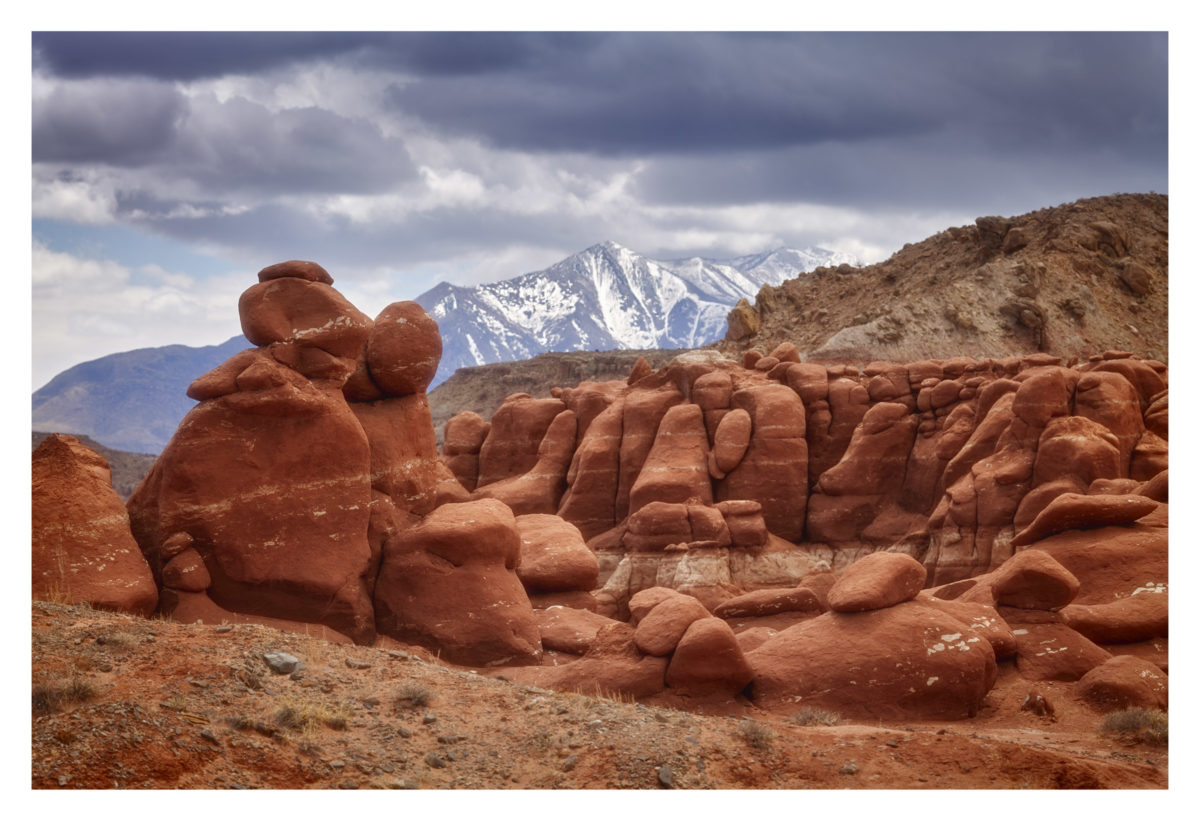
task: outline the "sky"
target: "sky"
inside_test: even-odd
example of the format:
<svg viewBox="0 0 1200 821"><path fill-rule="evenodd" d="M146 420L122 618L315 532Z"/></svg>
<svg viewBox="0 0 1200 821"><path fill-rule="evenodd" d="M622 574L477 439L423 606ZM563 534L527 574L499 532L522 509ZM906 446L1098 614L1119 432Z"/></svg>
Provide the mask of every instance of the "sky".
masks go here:
<svg viewBox="0 0 1200 821"><path fill-rule="evenodd" d="M314 259L330 271L338 289L370 316L394 300L413 298L443 280L466 286L538 270L600 241L612 240L653 258L728 257L776 248L819 245L878 262L905 244L989 214L1014 215L1080 198L1123 192L1168 192L1168 35L1164 32L435 32L35 31L31 37L32 388L78 362L133 348L171 344L217 344L239 332L236 299L265 265L288 259Z"/></svg>

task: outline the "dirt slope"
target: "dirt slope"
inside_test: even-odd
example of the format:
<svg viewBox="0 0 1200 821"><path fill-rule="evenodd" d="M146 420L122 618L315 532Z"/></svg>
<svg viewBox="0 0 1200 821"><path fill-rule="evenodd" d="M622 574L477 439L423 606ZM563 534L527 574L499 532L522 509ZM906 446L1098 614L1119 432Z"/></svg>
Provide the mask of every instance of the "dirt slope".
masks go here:
<svg viewBox="0 0 1200 821"><path fill-rule="evenodd" d="M183 625L36 601L32 609L32 668L34 691L31 786L36 789L187 788L743 789L1166 788L1167 749L1097 735L1098 716L1061 710L1056 720L1039 717L995 709L1004 701L1023 698L1029 684L1005 667L983 714L969 722L802 726L788 716L759 711L746 704L622 703L518 685L437 663L424 650L331 644L254 625ZM277 651L292 653L305 664L297 674L271 674L261 655ZM1059 683L1038 687L1054 702Z"/></svg>
<svg viewBox="0 0 1200 821"><path fill-rule="evenodd" d="M980 217L974 225L952 228L904 248L884 262L861 268L825 268L760 291L753 307L743 303L731 312L729 334L719 347L728 354L755 347L766 353L782 341L791 341L809 359L820 361L903 361L960 356L983 358L1046 352L1070 359L1119 349L1167 362L1168 246L1168 198L1158 194L1121 194L1079 201L1010 218Z"/></svg>

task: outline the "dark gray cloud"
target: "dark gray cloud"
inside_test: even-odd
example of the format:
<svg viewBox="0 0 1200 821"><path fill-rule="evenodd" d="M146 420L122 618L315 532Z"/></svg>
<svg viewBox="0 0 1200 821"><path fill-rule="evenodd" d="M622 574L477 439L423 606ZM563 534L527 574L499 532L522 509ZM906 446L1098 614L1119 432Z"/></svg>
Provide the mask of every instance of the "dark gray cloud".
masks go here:
<svg viewBox="0 0 1200 821"><path fill-rule="evenodd" d="M1162 150L1166 128L1166 35L1150 33L1024 33L650 34L613 35L590 41L576 51L559 48L498 73L465 73L396 86L389 95L391 104L438 127L479 137L508 148L624 154L656 154L911 138L948 129L993 145L1034 145L1051 138L1064 144L1111 145L1123 151Z"/></svg>
<svg viewBox="0 0 1200 821"><path fill-rule="evenodd" d="M33 32L32 37L34 68L63 77L80 78L103 76L136 76L186 80L256 72L315 59L338 57L360 51L378 40L378 35L367 33L321 32L223 32L64 31L60 32Z"/></svg>
<svg viewBox="0 0 1200 821"><path fill-rule="evenodd" d="M95 162L119 165L143 165L161 158L175 139L187 109L185 98L171 85L146 79L119 79L57 85L44 99L36 100L33 109L32 143L34 162Z"/></svg>
<svg viewBox="0 0 1200 821"><path fill-rule="evenodd" d="M994 147L980 151L978 140L948 133L904 141L870 141L860 144L828 143L755 152L731 152L721 156L665 156L646 166L633 182L633 196L647 204L731 206L746 203L816 202L846 207L877 208L899 205L920 209L952 208L991 213L1017 213L1082 197L1126 191L1166 190L1166 160L1158 152L1134 153L1117 161L1112 151L1102 146L1083 147L1057 146L1050 140L1037 152Z"/></svg>
<svg viewBox="0 0 1200 821"><path fill-rule="evenodd" d="M414 168L402 141L384 136L377 125L365 119L350 119L316 107L286 109L276 112L240 97L221 102L210 95L193 99L188 119L178 136L178 150L173 162L174 171L212 191L276 193L375 193L387 190L414 176Z"/></svg>
<svg viewBox="0 0 1200 821"><path fill-rule="evenodd" d="M34 34L34 177L75 184L48 186L42 199L65 213L91 213L115 201L115 218L170 237L263 257L339 254L348 266L410 265L497 247L583 247L641 225L642 251L708 252L740 231L780 236L781 219L759 229L729 218L726 206L821 204L876 215L908 211L1012 214L1081 197L1127 190L1166 190L1167 42L1166 33L362 33L87 32ZM335 195L387 194L382 203L334 202ZM821 241L821 229L795 229L793 242ZM683 248L690 228L699 238L696 249ZM894 237L880 228L876 246Z"/></svg>
<svg viewBox="0 0 1200 821"><path fill-rule="evenodd" d="M519 68L533 69L563 64L605 38L603 34L585 33L456 32L137 32L75 32L34 32L32 36L34 68L62 77L135 76L192 80L235 74L253 74L320 60L340 60L434 76L480 74Z"/></svg>
<svg viewBox="0 0 1200 821"><path fill-rule="evenodd" d="M56 85L44 99L36 100L33 109L33 161L59 164L76 163L163 170L171 183L187 182L201 190L227 195L251 191L263 194L326 193L372 193L388 189L414 176L414 168L402 140L386 137L374 121L349 118L316 107L290 108L276 112L240 96L221 101L209 93L188 98L171 84L144 79L99 78Z"/></svg>

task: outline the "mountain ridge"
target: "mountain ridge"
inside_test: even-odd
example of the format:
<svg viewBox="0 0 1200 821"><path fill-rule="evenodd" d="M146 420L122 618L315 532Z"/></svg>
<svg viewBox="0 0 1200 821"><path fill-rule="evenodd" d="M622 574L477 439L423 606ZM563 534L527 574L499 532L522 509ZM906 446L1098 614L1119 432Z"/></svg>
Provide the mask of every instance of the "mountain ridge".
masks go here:
<svg viewBox="0 0 1200 821"><path fill-rule="evenodd" d="M525 359L550 351L693 348L717 341L723 333L726 314L741 299L753 297L763 285L776 284L823 264L852 262L851 255L820 248L800 250L782 247L729 260L696 257L663 261L641 255L607 239L541 270L497 282L470 287L441 283L414 299L438 322L443 339L443 359L431 387L435 387L460 368Z"/></svg>
<svg viewBox="0 0 1200 821"><path fill-rule="evenodd" d="M663 262L646 257L607 239L542 270L471 288L442 282L415 299L438 321L443 339L443 357L430 391L461 367L526 360L548 352L684 349L714 342L724 333L726 316L739 298L752 298L763 285L783 281L784 274L797 275L803 265L851 259L848 255L821 248L800 250L781 247L725 261L697 257ZM185 394L189 383L251 344L240 334L218 345L195 347L176 344L117 353L79 364L61 372L32 394L32 422L35 430L87 435L112 448L139 453L159 453L194 403Z"/></svg>

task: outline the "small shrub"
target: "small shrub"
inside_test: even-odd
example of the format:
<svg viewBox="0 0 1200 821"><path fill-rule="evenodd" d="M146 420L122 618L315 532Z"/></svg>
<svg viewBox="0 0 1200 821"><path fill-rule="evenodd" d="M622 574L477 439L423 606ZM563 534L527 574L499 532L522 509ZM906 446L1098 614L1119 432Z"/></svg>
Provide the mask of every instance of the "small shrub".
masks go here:
<svg viewBox="0 0 1200 821"><path fill-rule="evenodd" d="M774 733L766 727L753 719L745 719L739 723L738 729L743 738L753 747L760 750L765 750L769 748L774 737Z"/></svg>
<svg viewBox="0 0 1200 821"><path fill-rule="evenodd" d="M54 684L34 684L32 694L32 710L35 715L45 715L69 705L89 701L96 696L95 686L86 680L78 678L73 678L66 682Z"/></svg>
<svg viewBox="0 0 1200 821"><path fill-rule="evenodd" d="M400 687L395 696L395 704L397 708L414 708L427 706L431 703L433 694L427 687L414 683L406 683Z"/></svg>
<svg viewBox="0 0 1200 821"><path fill-rule="evenodd" d="M339 730L346 729L349 716L353 716L353 707L344 703L333 704L325 702L309 701L291 697L283 698L275 715L275 723L282 728L298 731L306 735L314 733L323 726Z"/></svg>
<svg viewBox="0 0 1200 821"><path fill-rule="evenodd" d="M136 637L128 633L122 632L113 632L97 637L96 644L113 649L125 649L135 645L138 641Z"/></svg>
<svg viewBox="0 0 1200 821"><path fill-rule="evenodd" d="M1108 714L1101 723L1099 731L1103 735L1115 735L1125 738L1156 745L1166 745L1168 741L1168 716L1164 711L1155 709L1129 708Z"/></svg>
<svg viewBox="0 0 1200 821"><path fill-rule="evenodd" d="M807 707L790 717L793 722L802 726L836 726L841 723L841 717L835 712L819 708Z"/></svg>

